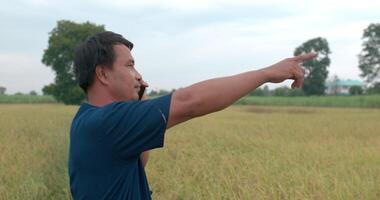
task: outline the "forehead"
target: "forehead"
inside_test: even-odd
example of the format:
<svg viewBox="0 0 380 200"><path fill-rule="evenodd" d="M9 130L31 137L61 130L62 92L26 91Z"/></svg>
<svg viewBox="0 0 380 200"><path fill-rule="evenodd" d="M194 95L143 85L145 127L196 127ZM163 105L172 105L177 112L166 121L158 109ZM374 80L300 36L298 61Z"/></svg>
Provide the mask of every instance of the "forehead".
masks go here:
<svg viewBox="0 0 380 200"><path fill-rule="evenodd" d="M113 46L113 47L115 54L115 61L118 62L125 62L134 61L133 56L132 57L131 52L128 47L123 44L117 44Z"/></svg>

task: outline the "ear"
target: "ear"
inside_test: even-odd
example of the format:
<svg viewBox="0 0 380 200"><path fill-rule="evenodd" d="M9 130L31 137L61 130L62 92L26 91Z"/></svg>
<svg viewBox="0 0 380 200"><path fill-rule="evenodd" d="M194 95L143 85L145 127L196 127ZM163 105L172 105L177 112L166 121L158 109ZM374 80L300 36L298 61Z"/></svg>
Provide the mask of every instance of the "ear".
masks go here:
<svg viewBox="0 0 380 200"><path fill-rule="evenodd" d="M101 65L97 65L95 71L95 75L97 80L98 79L100 83L104 85L108 85L108 77L107 72L105 67Z"/></svg>

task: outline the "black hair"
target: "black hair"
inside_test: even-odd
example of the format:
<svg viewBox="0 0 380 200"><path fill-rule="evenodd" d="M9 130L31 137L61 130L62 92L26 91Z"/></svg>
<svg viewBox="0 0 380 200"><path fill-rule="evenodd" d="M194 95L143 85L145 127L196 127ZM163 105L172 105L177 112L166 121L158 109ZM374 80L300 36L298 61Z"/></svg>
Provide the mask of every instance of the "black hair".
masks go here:
<svg viewBox="0 0 380 200"><path fill-rule="evenodd" d="M75 52L74 65L74 72L78 81L79 85L84 91L86 93L89 86L93 83L96 65L101 65L112 68L112 66L115 60L115 54L113 46L117 44L123 44L132 50L133 44L121 35L110 31L104 31L106 32L101 32L89 37L86 41L79 45Z"/></svg>

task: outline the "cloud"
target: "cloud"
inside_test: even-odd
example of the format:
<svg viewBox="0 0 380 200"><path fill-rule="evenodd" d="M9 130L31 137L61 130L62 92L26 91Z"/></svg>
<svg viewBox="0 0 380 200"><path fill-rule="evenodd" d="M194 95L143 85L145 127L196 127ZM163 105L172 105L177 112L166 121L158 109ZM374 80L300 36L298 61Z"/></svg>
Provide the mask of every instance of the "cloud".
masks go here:
<svg viewBox="0 0 380 200"><path fill-rule="evenodd" d="M273 8L279 7L285 10L295 10L299 12L316 13L335 13L344 10L352 10L361 11L370 9L374 10L380 6L380 2L372 0L363 0L359 2L355 1L339 0L333 0L335 1L328 0L308 1L306 2L302 0L268 0L264 1L258 0L236 0L232 1L228 0L180 0L182 1L174 0L141 0L137 1L115 0L106 1L100 0L92 1L99 5L111 7L117 9L126 9L130 10L138 8L151 7L157 7L184 12L192 12L201 10L205 10L209 11L218 8L234 6L244 7L269 6ZM39 2L44 0L35 0Z"/></svg>
<svg viewBox="0 0 380 200"><path fill-rule="evenodd" d="M363 0L359 2L338 0L332 1L270 0L263 1L239 0L234 1L220 0L199 1L149 0L132 1L118 0L67 1L45 0L16 0L3 3L0 9L0 21L2 28L0 35L0 61L3 66L17 66L2 68L0 72L0 85L6 83L10 91L27 91L32 89L39 90L43 85L51 82L55 76L49 69L40 63L43 51L47 46L48 34L56 25L57 20L66 19L78 22L90 21L99 24L104 24L108 30L121 33L136 44L134 51L138 66L145 78L154 86L168 89L188 85L197 81L213 77L233 74L266 66L281 59L292 55L295 47L314 37L326 37L330 44L332 64L330 70L343 78L358 78L357 58L360 48L362 31L369 23L378 21L378 10L380 1ZM39 84L32 88L32 84L23 84L23 80L30 80ZM37 78L32 80L30 75L20 76L26 71ZM50 80L42 82L37 80Z"/></svg>
<svg viewBox="0 0 380 200"><path fill-rule="evenodd" d="M0 53L0 85L6 87L8 94L12 94L18 92L29 93L32 89L40 93L43 86L53 82L54 78L54 73L48 68L40 63L40 61L37 56L29 54L17 53Z"/></svg>
<svg viewBox="0 0 380 200"><path fill-rule="evenodd" d="M173 35L162 33L155 34L148 38L139 38L138 45L146 46L141 51L137 50L138 60L142 60L144 74L155 83L164 83L165 88L171 89L170 85L178 84L182 86L188 85L195 81L203 80L212 77L233 74L266 66L286 57L292 56L294 49L307 40L316 37L326 37L330 43L332 64L330 68L330 75L337 74L343 78L350 78L355 79L359 78L359 70L357 66L357 55L360 50L360 40L363 29L369 24L365 21L333 23L330 17L312 15L301 17L297 16L269 19L261 22L245 20L230 22L221 22L195 27L190 30ZM174 77L181 77L180 80L173 78L172 74L179 74ZM153 72L160 71L159 78Z"/></svg>

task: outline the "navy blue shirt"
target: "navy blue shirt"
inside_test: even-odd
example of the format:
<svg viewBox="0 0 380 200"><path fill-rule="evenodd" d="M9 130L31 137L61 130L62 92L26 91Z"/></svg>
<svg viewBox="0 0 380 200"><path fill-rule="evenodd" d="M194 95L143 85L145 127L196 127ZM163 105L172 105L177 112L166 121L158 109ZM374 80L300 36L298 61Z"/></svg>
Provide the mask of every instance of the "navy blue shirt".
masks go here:
<svg viewBox="0 0 380 200"><path fill-rule="evenodd" d="M102 107L98 107L85 103L82 104L72 122L70 137L69 160L68 164L70 181L71 192L74 199L88 199L92 200L105 199L119 200L131 199L135 200L144 199L151 199L150 192L143 165L139 155L144 151L156 148L163 147L164 139L164 134L166 129L169 113L171 95L167 95L153 100L113 102Z"/></svg>

